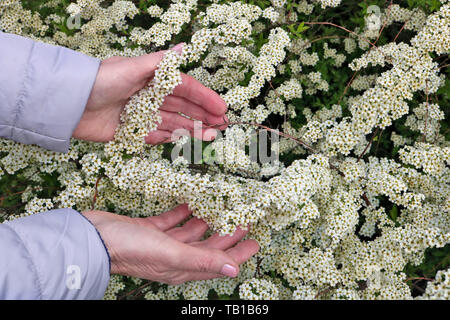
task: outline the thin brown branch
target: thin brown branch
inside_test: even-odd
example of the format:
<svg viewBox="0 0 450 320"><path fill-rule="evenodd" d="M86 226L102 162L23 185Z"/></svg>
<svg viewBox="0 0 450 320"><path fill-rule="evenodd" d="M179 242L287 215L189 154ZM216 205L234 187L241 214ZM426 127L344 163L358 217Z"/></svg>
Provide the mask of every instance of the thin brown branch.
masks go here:
<svg viewBox="0 0 450 320"><path fill-rule="evenodd" d="M274 92L277 97L277 98L281 99L280 95L279 94L275 88L274 87L271 81L270 80L268 81L269 85ZM284 122L285 124L287 120L286 118L287 110L285 110L284 117Z"/></svg>
<svg viewBox="0 0 450 320"><path fill-rule="evenodd" d="M355 71L351 79L347 84L344 90L344 91L340 97L338 101L338 105L342 104L341 103L342 98L344 97L347 92L349 88L353 82L356 76L359 71L358 69L357 71Z"/></svg>
<svg viewBox="0 0 450 320"><path fill-rule="evenodd" d="M378 153L379 147L381 139L384 129L380 131L380 133L377 144L375 152L375 157Z"/></svg>
<svg viewBox="0 0 450 320"><path fill-rule="evenodd" d="M317 299L321 296L325 294L334 289L336 288L333 287L329 287L325 289L320 291L316 294L315 299Z"/></svg>
<svg viewBox="0 0 450 320"><path fill-rule="evenodd" d="M432 281L435 279L424 277L409 277L411 278L407 278L407 279L403 281L405 282L417 280L421 280Z"/></svg>
<svg viewBox="0 0 450 320"><path fill-rule="evenodd" d="M417 285L417 284L414 283L412 284L414 288L422 293L426 292L425 291L424 289Z"/></svg>
<svg viewBox="0 0 450 320"><path fill-rule="evenodd" d="M365 202L367 206L371 206L371 203L368 198L366 193L364 193L361 197Z"/></svg>
<svg viewBox="0 0 450 320"><path fill-rule="evenodd" d="M337 35L332 35L330 36L324 36L316 38L312 40L307 40L303 46L302 47L302 51L303 49L303 48L310 44L323 40L328 39L340 39L338 38L344 39L349 38L349 37Z"/></svg>
<svg viewBox="0 0 450 320"><path fill-rule="evenodd" d="M375 42L375 46L377 44L380 38L383 31L387 25L387 23L391 14L391 9L393 2L393 0L391 0L389 5L388 8L388 15L386 20L381 29Z"/></svg>
<svg viewBox="0 0 450 320"><path fill-rule="evenodd" d="M422 142L425 142L426 138L427 125L429 113L429 102L428 85L428 80L427 78L425 82L426 86L426 100L427 108L424 123L424 131L423 133Z"/></svg>
<svg viewBox="0 0 450 320"><path fill-rule="evenodd" d="M220 124L203 126L204 127L209 128L220 127L224 125L243 125L256 126L268 131L274 132L275 133L286 138L293 140L300 144L308 150L315 153L315 150L310 146L300 139L288 134L282 132L276 129L273 129L267 126L260 124L256 123L238 122L228 122L224 121L226 122Z"/></svg>
<svg viewBox="0 0 450 320"><path fill-rule="evenodd" d="M203 126L206 127L210 127L208 128L215 127L220 127L224 125L247 125L256 126L261 128L275 133L279 135L297 142L299 144L312 153L316 153L316 150L315 150L310 146L300 139L297 138L285 133L281 132L278 130L256 123L234 122L228 122L224 120L224 123L215 125ZM335 166L333 164L329 163L330 168L336 170L338 174L342 176L343 177L345 177L345 174ZM366 205L370 206L371 204L365 192L361 197L365 201Z"/></svg>
<svg viewBox="0 0 450 320"><path fill-rule="evenodd" d="M342 99L345 95L353 82L359 70L355 71L351 79L347 84L343 92L338 101L339 106L340 104ZM374 47L377 48L376 45L378 42L384 29L385 29L388 20L387 18L386 20L378 35L378 36L371 49ZM389 7L388 19L389 17L390 17L391 12L391 8L393 1L391 0ZM370 51L370 50L365 54L367 55Z"/></svg>
<svg viewBox="0 0 450 320"><path fill-rule="evenodd" d="M376 46L376 42L374 43L372 42L368 39L359 35L355 32L348 29L344 27L331 22L304 22L305 25L330 25L343 30L358 37L366 42L371 45L371 48L376 48L374 49L378 50L380 49ZM383 52L381 52L384 57L390 64L392 64L392 60L385 56Z"/></svg>
<svg viewBox="0 0 450 320"><path fill-rule="evenodd" d="M397 42L396 41L404 29L406 25L409 21L408 19L403 25L395 37L393 41L393 42Z"/></svg>
<svg viewBox="0 0 450 320"><path fill-rule="evenodd" d="M96 181L95 187L95 191L94 196L92 201L91 210L94 210L95 209L95 205L98 195L98 185L100 181L102 178L102 176L99 176Z"/></svg>
<svg viewBox="0 0 450 320"><path fill-rule="evenodd" d="M278 98L280 98L280 96L276 89L274 87L271 81L268 81L269 85L273 90L275 94L277 97Z"/></svg>
<svg viewBox="0 0 450 320"><path fill-rule="evenodd" d="M375 137L378 133L380 129L378 128L380 127L377 127L370 140L367 144L365 148L358 158L357 157L357 162L359 162L363 156L364 156L368 149L371 144L372 144Z"/></svg>
<svg viewBox="0 0 450 320"><path fill-rule="evenodd" d="M257 262L256 267L255 276L258 275L256 276L260 277L262 276L260 268L261 264L263 259L261 257L257 257Z"/></svg>
<svg viewBox="0 0 450 320"><path fill-rule="evenodd" d="M18 192L12 193L11 194L1 197L0 198L0 206L4 200L8 198L13 196L22 194L30 190L23 190ZM58 187L54 186L50 186L48 187L37 187L30 189L33 191L38 189L47 190L55 189Z"/></svg>
<svg viewBox="0 0 450 320"><path fill-rule="evenodd" d="M366 38L362 37L355 32L348 29L344 27L331 22L304 22L305 25L330 25L343 30L349 33L354 35L359 38L361 38L371 45L373 47L376 45Z"/></svg>
<svg viewBox="0 0 450 320"><path fill-rule="evenodd" d="M118 300L123 300L125 297L133 295L135 293L139 292L145 288L152 284L152 282L150 281L131 291L126 293L119 297L118 296Z"/></svg>

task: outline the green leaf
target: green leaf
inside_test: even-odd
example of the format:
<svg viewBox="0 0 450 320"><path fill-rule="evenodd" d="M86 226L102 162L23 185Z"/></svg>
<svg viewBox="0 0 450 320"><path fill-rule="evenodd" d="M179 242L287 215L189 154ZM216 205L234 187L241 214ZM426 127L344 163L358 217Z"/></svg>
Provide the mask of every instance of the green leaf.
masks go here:
<svg viewBox="0 0 450 320"><path fill-rule="evenodd" d="M389 213L390 218L395 222L397 220L398 214L398 209L396 205L394 204Z"/></svg>
<svg viewBox="0 0 450 320"><path fill-rule="evenodd" d="M307 30L308 28L309 30L309 27L304 25L306 24L303 21L297 28L297 33L301 33Z"/></svg>

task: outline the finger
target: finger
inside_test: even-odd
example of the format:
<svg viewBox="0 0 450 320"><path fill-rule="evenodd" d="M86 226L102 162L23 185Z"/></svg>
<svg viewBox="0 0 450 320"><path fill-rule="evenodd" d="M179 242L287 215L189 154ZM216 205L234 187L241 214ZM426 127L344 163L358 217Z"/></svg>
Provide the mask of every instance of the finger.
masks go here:
<svg viewBox="0 0 450 320"><path fill-rule="evenodd" d="M143 219L147 219L151 222L159 229L163 231L170 229L180 223L188 217L192 213L189 209L187 204L184 204L177 207L158 216L154 216Z"/></svg>
<svg viewBox="0 0 450 320"><path fill-rule="evenodd" d="M218 116L211 113L204 109L200 106L190 101L180 97L172 95L166 97L163 105L161 106L160 110L172 112L180 112L187 116L205 123L205 125L221 125L221 126L215 126L216 129L222 130L226 128L226 124L222 126L221 124L227 123L222 116Z"/></svg>
<svg viewBox="0 0 450 320"><path fill-rule="evenodd" d="M133 63L135 63L139 70L142 70L144 74L143 76L148 78L152 78L154 75L156 69L167 51L165 49L164 51L160 51L140 56L130 58Z"/></svg>
<svg viewBox="0 0 450 320"><path fill-rule="evenodd" d="M173 94L176 96L182 97L200 106L207 111L215 115L220 116L224 115L227 110L227 106L225 102L216 92L211 89L206 87L194 78L188 75L181 73L182 80L182 84L175 88Z"/></svg>
<svg viewBox="0 0 450 320"><path fill-rule="evenodd" d="M189 280L186 281L191 281L208 280L218 278L224 278L225 276L221 274L210 273L200 272L191 272L185 277Z"/></svg>
<svg viewBox="0 0 450 320"><path fill-rule="evenodd" d="M152 53L140 56L130 58L132 62L136 63L137 67L144 72L144 76L151 79L154 75L156 69L166 53L169 51L163 50ZM184 43L180 43L170 49L177 52L181 55Z"/></svg>
<svg viewBox="0 0 450 320"><path fill-rule="evenodd" d="M215 234L207 239L203 241L196 242L190 244L198 247L216 249L225 250L233 246L237 243L242 240L249 231L250 230L244 230L239 227L233 235L228 235L222 236L218 233Z"/></svg>
<svg viewBox="0 0 450 320"><path fill-rule="evenodd" d="M259 246L258 242L252 239L250 239L239 243L235 246L227 250L226 253L232 257L238 264L240 264L246 261L254 255L259 251Z"/></svg>
<svg viewBox="0 0 450 320"><path fill-rule="evenodd" d="M194 130L194 121L183 116L175 112L161 111L160 110L160 115L162 119L162 121L158 128L159 129L167 131L174 131L178 129L185 129L191 132L192 131Z"/></svg>
<svg viewBox="0 0 450 320"><path fill-rule="evenodd" d="M237 277L239 270L239 266L232 257L223 251L215 249L210 249L198 248L186 245L184 251L179 253L180 259L180 267L184 270L192 272L220 274L230 277Z"/></svg>
<svg viewBox="0 0 450 320"><path fill-rule="evenodd" d="M145 137L145 143L154 145L159 144L171 142L173 142L172 132L161 130L157 130L149 133L149 135Z"/></svg>
<svg viewBox="0 0 450 320"><path fill-rule="evenodd" d="M194 128L194 121L183 116L177 113L164 111L160 111L160 113L162 120L161 124L157 128L161 130L174 132L178 130L178 133L185 135L180 129L184 129L188 131L194 137L206 141L210 141L214 139L217 135L217 130L210 128L202 128L201 123L199 128Z"/></svg>
<svg viewBox="0 0 450 320"><path fill-rule="evenodd" d="M190 242L199 240L205 233L209 227L206 222L201 219L194 217L188 221L181 227L177 227L170 230L166 231L166 234L179 241L184 242Z"/></svg>
<svg viewBox="0 0 450 320"><path fill-rule="evenodd" d="M259 247L258 243L254 240L247 240L240 243L233 248L228 250L227 252L233 259L238 265L242 264L253 256L259 251ZM205 280L224 277L226 275L210 272L192 272L189 274L189 278L191 281L198 280Z"/></svg>

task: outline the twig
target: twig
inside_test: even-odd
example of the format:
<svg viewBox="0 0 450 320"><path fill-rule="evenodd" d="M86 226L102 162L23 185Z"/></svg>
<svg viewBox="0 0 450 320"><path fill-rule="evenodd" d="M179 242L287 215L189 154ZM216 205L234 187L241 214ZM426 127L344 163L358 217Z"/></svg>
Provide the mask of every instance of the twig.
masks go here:
<svg viewBox="0 0 450 320"><path fill-rule="evenodd" d="M376 50L380 50L379 49L376 45L376 41L375 43L373 43L369 40L366 38L359 35L353 31L350 30L342 26L329 22L304 22L305 25L330 25L336 27L345 31L351 34L355 35L359 38L363 39L366 42L370 44L372 48L370 49L375 48ZM390 64L392 64L392 60L389 58L385 56L383 52L381 52L384 57Z"/></svg>
<svg viewBox="0 0 450 320"><path fill-rule="evenodd" d="M262 128L266 130L274 132L279 135L295 141L304 147L304 148L313 153L316 153L316 150L315 150L310 146L301 140L288 134L281 132L278 130L256 123L233 122L227 122L224 118L224 123L216 125L203 126L206 127L220 127L224 125L248 125L257 126ZM345 174L335 166L333 164L329 163L330 168L336 170L341 177L345 177ZM365 202L367 206L370 206L371 204L365 192L361 197Z"/></svg>
<svg viewBox="0 0 450 320"><path fill-rule="evenodd" d="M376 45L366 38L363 37L359 35L355 32L348 29L344 27L331 22L304 22L305 25L330 25L336 27L345 31L356 36L356 37L361 38L367 42L373 47Z"/></svg>
<svg viewBox="0 0 450 320"><path fill-rule="evenodd" d="M129 296L135 293L140 291L146 287L152 284L151 280L150 282L148 282L133 290L122 295L123 296L118 297L118 300L121 300L128 296Z"/></svg>
<svg viewBox="0 0 450 320"><path fill-rule="evenodd" d="M427 78L425 82L426 88L426 97L427 111L425 116L424 125L424 130L422 140L422 142L425 142L426 136L427 126L429 111L429 102L428 85L428 80Z"/></svg>
<svg viewBox="0 0 450 320"><path fill-rule="evenodd" d="M263 259L261 257L257 257L256 269L256 273L258 277L261 277L260 265L261 265Z"/></svg>
<svg viewBox="0 0 450 320"><path fill-rule="evenodd" d="M372 47L366 54L367 55L374 46L377 49L376 45L378 42L380 38L382 33L386 26L391 13L391 8L393 1L391 0L389 7L389 9L388 16L379 33L377 38ZM353 82L359 70L358 70L354 72L352 77L350 81L347 84L343 92L338 101L339 106L340 104L342 99L345 95ZM388 60L391 64L392 64L392 62Z"/></svg>
<svg viewBox="0 0 450 320"><path fill-rule="evenodd" d="M375 152L375 157L378 153L379 147L381 139L384 129L380 131L380 135L378 139L377 146Z"/></svg>
<svg viewBox="0 0 450 320"><path fill-rule="evenodd" d="M367 206L371 206L371 203L368 198L366 193L364 193L361 197L365 202Z"/></svg>
<svg viewBox="0 0 450 320"><path fill-rule="evenodd" d="M394 39L393 42L397 42L396 41L401 33L404 29L406 25L409 21L409 18L403 25L402 27L397 34Z"/></svg>
<svg viewBox="0 0 450 320"><path fill-rule="evenodd" d="M256 126L261 128L275 133L286 138L293 140L300 144L308 150L315 153L315 150L310 146L300 139L297 138L288 134L281 132L277 129L273 129L264 125L256 123L236 122L228 122L224 121L226 122L220 124L203 126L204 127L210 127L208 128L215 127L220 127L224 125L243 125Z"/></svg>
<svg viewBox="0 0 450 320"><path fill-rule="evenodd" d="M375 44L377 44L380 38L382 33L386 26L389 18L391 14L391 9L393 2L393 0L391 0L389 5L388 8L388 15L386 20L381 29L375 42Z"/></svg>
<svg viewBox="0 0 450 320"><path fill-rule="evenodd" d="M319 298L321 295L325 294L334 289L334 287L329 287L325 289L320 291L316 294L315 299Z"/></svg>
<svg viewBox="0 0 450 320"><path fill-rule="evenodd" d="M432 281L435 279L424 277L409 277L411 278L407 278L407 279L403 281L405 282L417 280L421 280Z"/></svg>
<svg viewBox="0 0 450 320"><path fill-rule="evenodd" d="M22 194L30 190L23 190L18 192L12 193L11 194L1 197L0 198L0 206L4 200L8 198L13 196ZM48 187L37 187L30 189L33 191L41 188L42 190L55 189L58 187L54 186L50 186Z"/></svg>
<svg viewBox="0 0 450 320"><path fill-rule="evenodd" d="M208 127L219 127L225 125L223 124L234 125L252 125L260 127L266 130L274 132L289 139L293 140L305 147L308 150L313 153L317 152L311 147L305 143L301 140L297 138L279 131L260 124L255 123L233 122L225 122L225 123L217 125L211 126ZM333 169L337 171L340 176L345 177L345 174L341 171L337 167L330 163L329 165L331 169ZM365 193L362 197L368 206L370 203Z"/></svg>
<svg viewBox="0 0 450 320"><path fill-rule="evenodd" d="M344 90L344 91L340 97L338 101L338 105L340 105L342 99L347 92L349 88L353 82L356 76L359 71L358 69L357 71L355 71L351 79L347 84Z"/></svg>
<svg viewBox="0 0 450 320"><path fill-rule="evenodd" d="M337 35L332 35L330 36L325 36L319 37L315 39L311 40L306 40L304 45L301 48L301 50L308 45L322 40L329 39L340 39L338 38L344 39L351 38L349 37Z"/></svg>
<svg viewBox="0 0 450 320"><path fill-rule="evenodd" d="M268 81L269 85L274 92L277 97L277 98L281 99L281 98L279 94L275 88L274 87L271 81L270 80ZM284 118L284 122L285 124L287 120L286 117L287 111L285 108Z"/></svg>
<svg viewBox="0 0 450 320"><path fill-rule="evenodd" d="M99 176L97 179L95 186L95 191L94 196L92 201L91 210L94 210L95 208L95 204L97 199L98 193L98 185L102 177L103 176Z"/></svg>
<svg viewBox="0 0 450 320"><path fill-rule="evenodd" d="M425 291L425 290L417 285L418 284L412 283L413 287L422 293L426 292Z"/></svg>
<svg viewBox="0 0 450 320"><path fill-rule="evenodd" d="M367 144L365 148L358 158L357 161L358 162L360 161L363 156L364 156L367 151L369 147L372 143L375 137L378 133L380 129L378 128L380 127L377 127L369 142Z"/></svg>

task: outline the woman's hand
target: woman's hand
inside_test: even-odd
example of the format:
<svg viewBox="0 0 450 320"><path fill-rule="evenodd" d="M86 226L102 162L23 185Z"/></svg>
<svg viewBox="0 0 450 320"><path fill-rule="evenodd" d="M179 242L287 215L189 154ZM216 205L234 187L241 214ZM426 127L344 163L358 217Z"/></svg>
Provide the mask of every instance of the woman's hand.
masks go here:
<svg viewBox="0 0 450 320"><path fill-rule="evenodd" d="M220 237L217 233L204 241L200 240L209 227L205 222L197 218L192 218L181 227L175 226L187 218L191 213L186 205L182 205L159 216L144 218L134 218L101 211L88 211L83 213L94 225L102 236L111 258L111 273L137 277L170 284L177 284L193 280L202 280L225 276L236 277L239 271L239 265L247 260L260 249L255 240L248 240L238 243L247 232L239 229L233 236ZM161 51L151 54L134 58L114 57L102 62L93 88L81 120L72 137L84 140L102 142L112 141L120 119L120 115L131 96L147 85L153 77L157 66L163 57L165 52ZM227 110L226 104L219 95L190 76L182 74L182 84L176 87L172 95L166 98L160 110L162 121L157 130L150 133L146 138L146 143L157 144L170 140L173 131L180 128L188 129L194 137L206 140L213 140L217 134L215 129L203 129L200 137L194 133L194 121L183 116L180 113L210 125L220 125L227 121L225 114ZM180 52L182 46L178 45L172 49ZM217 129L224 129L227 125L223 125Z"/></svg>
<svg viewBox="0 0 450 320"><path fill-rule="evenodd" d="M174 209L157 216L145 218L133 218L100 211L88 211L83 213L96 227L103 239L111 257L111 273L137 277L170 284L179 284L193 280L203 280L226 276L237 277L239 270L239 265L257 253L259 246L255 240L247 240L240 242L247 232L239 229L231 236L221 236L217 233L202 242L200 240L209 227L204 221L193 217L180 227L175 226L190 216L191 212L186 205L180 205Z"/></svg>
<svg viewBox="0 0 450 320"><path fill-rule="evenodd" d="M120 121L120 115L131 96L146 86L153 77L156 69L164 55L165 51L161 51L142 56L129 58L125 57L113 57L102 61L96 79L81 120L72 136L77 139L100 142L105 142L113 140L116 129ZM155 144L169 141L174 130L182 128L189 130L192 136L208 141L213 140L217 134L216 129L203 129L200 136L194 134L194 121L182 116L179 112L193 119L202 121L208 125L218 125L228 121L225 116L227 109L226 104L218 94L186 74L182 74L182 84L176 87L172 95L167 96L160 110L162 121L157 130L150 133L146 138L146 143ZM182 43L172 48L179 53L182 49ZM226 125L217 128L224 129Z"/></svg>

